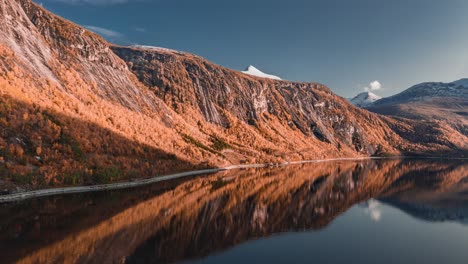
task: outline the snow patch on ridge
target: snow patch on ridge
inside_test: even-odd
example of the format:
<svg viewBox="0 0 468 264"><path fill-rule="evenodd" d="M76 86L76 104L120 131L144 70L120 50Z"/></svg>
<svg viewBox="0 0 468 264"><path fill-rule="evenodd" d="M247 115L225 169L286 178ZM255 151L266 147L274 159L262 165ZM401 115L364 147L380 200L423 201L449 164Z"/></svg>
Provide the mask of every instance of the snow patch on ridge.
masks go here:
<svg viewBox="0 0 468 264"><path fill-rule="evenodd" d="M283 80L279 77L274 75L267 74L261 71L254 67L255 66L250 65L245 71L242 71L242 73L258 77L271 79L278 80Z"/></svg>
<svg viewBox="0 0 468 264"><path fill-rule="evenodd" d="M465 79L461 79L457 81L452 82L452 84L455 84L457 86L462 86L466 88L468 88L468 78L463 78Z"/></svg>

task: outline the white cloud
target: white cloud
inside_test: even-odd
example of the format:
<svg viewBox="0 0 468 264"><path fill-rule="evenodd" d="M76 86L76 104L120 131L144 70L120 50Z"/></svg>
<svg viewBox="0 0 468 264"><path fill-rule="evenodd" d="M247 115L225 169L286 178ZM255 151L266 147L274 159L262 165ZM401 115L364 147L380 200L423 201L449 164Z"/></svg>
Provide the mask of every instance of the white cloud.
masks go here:
<svg viewBox="0 0 468 264"><path fill-rule="evenodd" d="M375 91L382 89L382 85L379 81L375 80L376 81L371 82L368 86L364 87L364 90L368 92Z"/></svg>
<svg viewBox="0 0 468 264"><path fill-rule="evenodd" d="M124 35L116 31L100 27L96 26L86 25L82 26L89 30L101 35L105 37L114 38L122 38L123 36Z"/></svg>
<svg viewBox="0 0 468 264"><path fill-rule="evenodd" d="M141 27L137 27L136 26L135 31L142 33L145 33L146 31L146 29Z"/></svg>

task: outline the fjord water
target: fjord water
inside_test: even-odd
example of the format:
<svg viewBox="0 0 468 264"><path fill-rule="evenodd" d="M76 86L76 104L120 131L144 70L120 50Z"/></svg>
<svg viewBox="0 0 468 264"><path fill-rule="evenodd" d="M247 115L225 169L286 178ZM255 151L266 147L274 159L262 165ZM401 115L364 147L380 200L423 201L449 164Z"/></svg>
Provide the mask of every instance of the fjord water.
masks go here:
<svg viewBox="0 0 468 264"><path fill-rule="evenodd" d="M466 263L468 256L468 162L461 160L398 160L394 159L317 163L277 168L236 170L193 178L166 182L142 188L107 192L57 196L0 205L0 259L2 263L190 263L442 263Z"/></svg>

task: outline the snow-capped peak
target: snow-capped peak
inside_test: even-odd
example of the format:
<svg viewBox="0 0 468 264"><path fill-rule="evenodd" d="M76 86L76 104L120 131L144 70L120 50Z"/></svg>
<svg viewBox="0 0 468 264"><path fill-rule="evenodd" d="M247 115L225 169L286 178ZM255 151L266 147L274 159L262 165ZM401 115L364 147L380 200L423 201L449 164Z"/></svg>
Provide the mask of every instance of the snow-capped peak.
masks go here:
<svg viewBox="0 0 468 264"><path fill-rule="evenodd" d="M371 92L363 92L354 97L355 98L350 99L350 102L356 106L360 107L364 107L369 106L376 101L381 99L382 97L379 96Z"/></svg>
<svg viewBox="0 0 468 264"><path fill-rule="evenodd" d="M277 80L282 80L280 77L268 74L265 73L259 70L255 67L251 65L244 71L241 72L250 75L259 77L272 79Z"/></svg>

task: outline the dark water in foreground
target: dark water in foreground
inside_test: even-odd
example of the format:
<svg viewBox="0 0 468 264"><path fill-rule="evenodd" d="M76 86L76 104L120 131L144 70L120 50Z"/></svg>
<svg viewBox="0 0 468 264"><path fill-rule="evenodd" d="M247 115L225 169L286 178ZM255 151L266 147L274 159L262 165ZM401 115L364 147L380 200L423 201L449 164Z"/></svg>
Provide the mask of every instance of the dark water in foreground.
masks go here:
<svg viewBox="0 0 468 264"><path fill-rule="evenodd" d="M212 175L163 183L138 189L51 197L0 206L0 263L164 263L184 262L209 263L468 263L468 161L440 160L387 160L383 161L354 161L313 164L270 169L251 169L225 172Z"/></svg>

